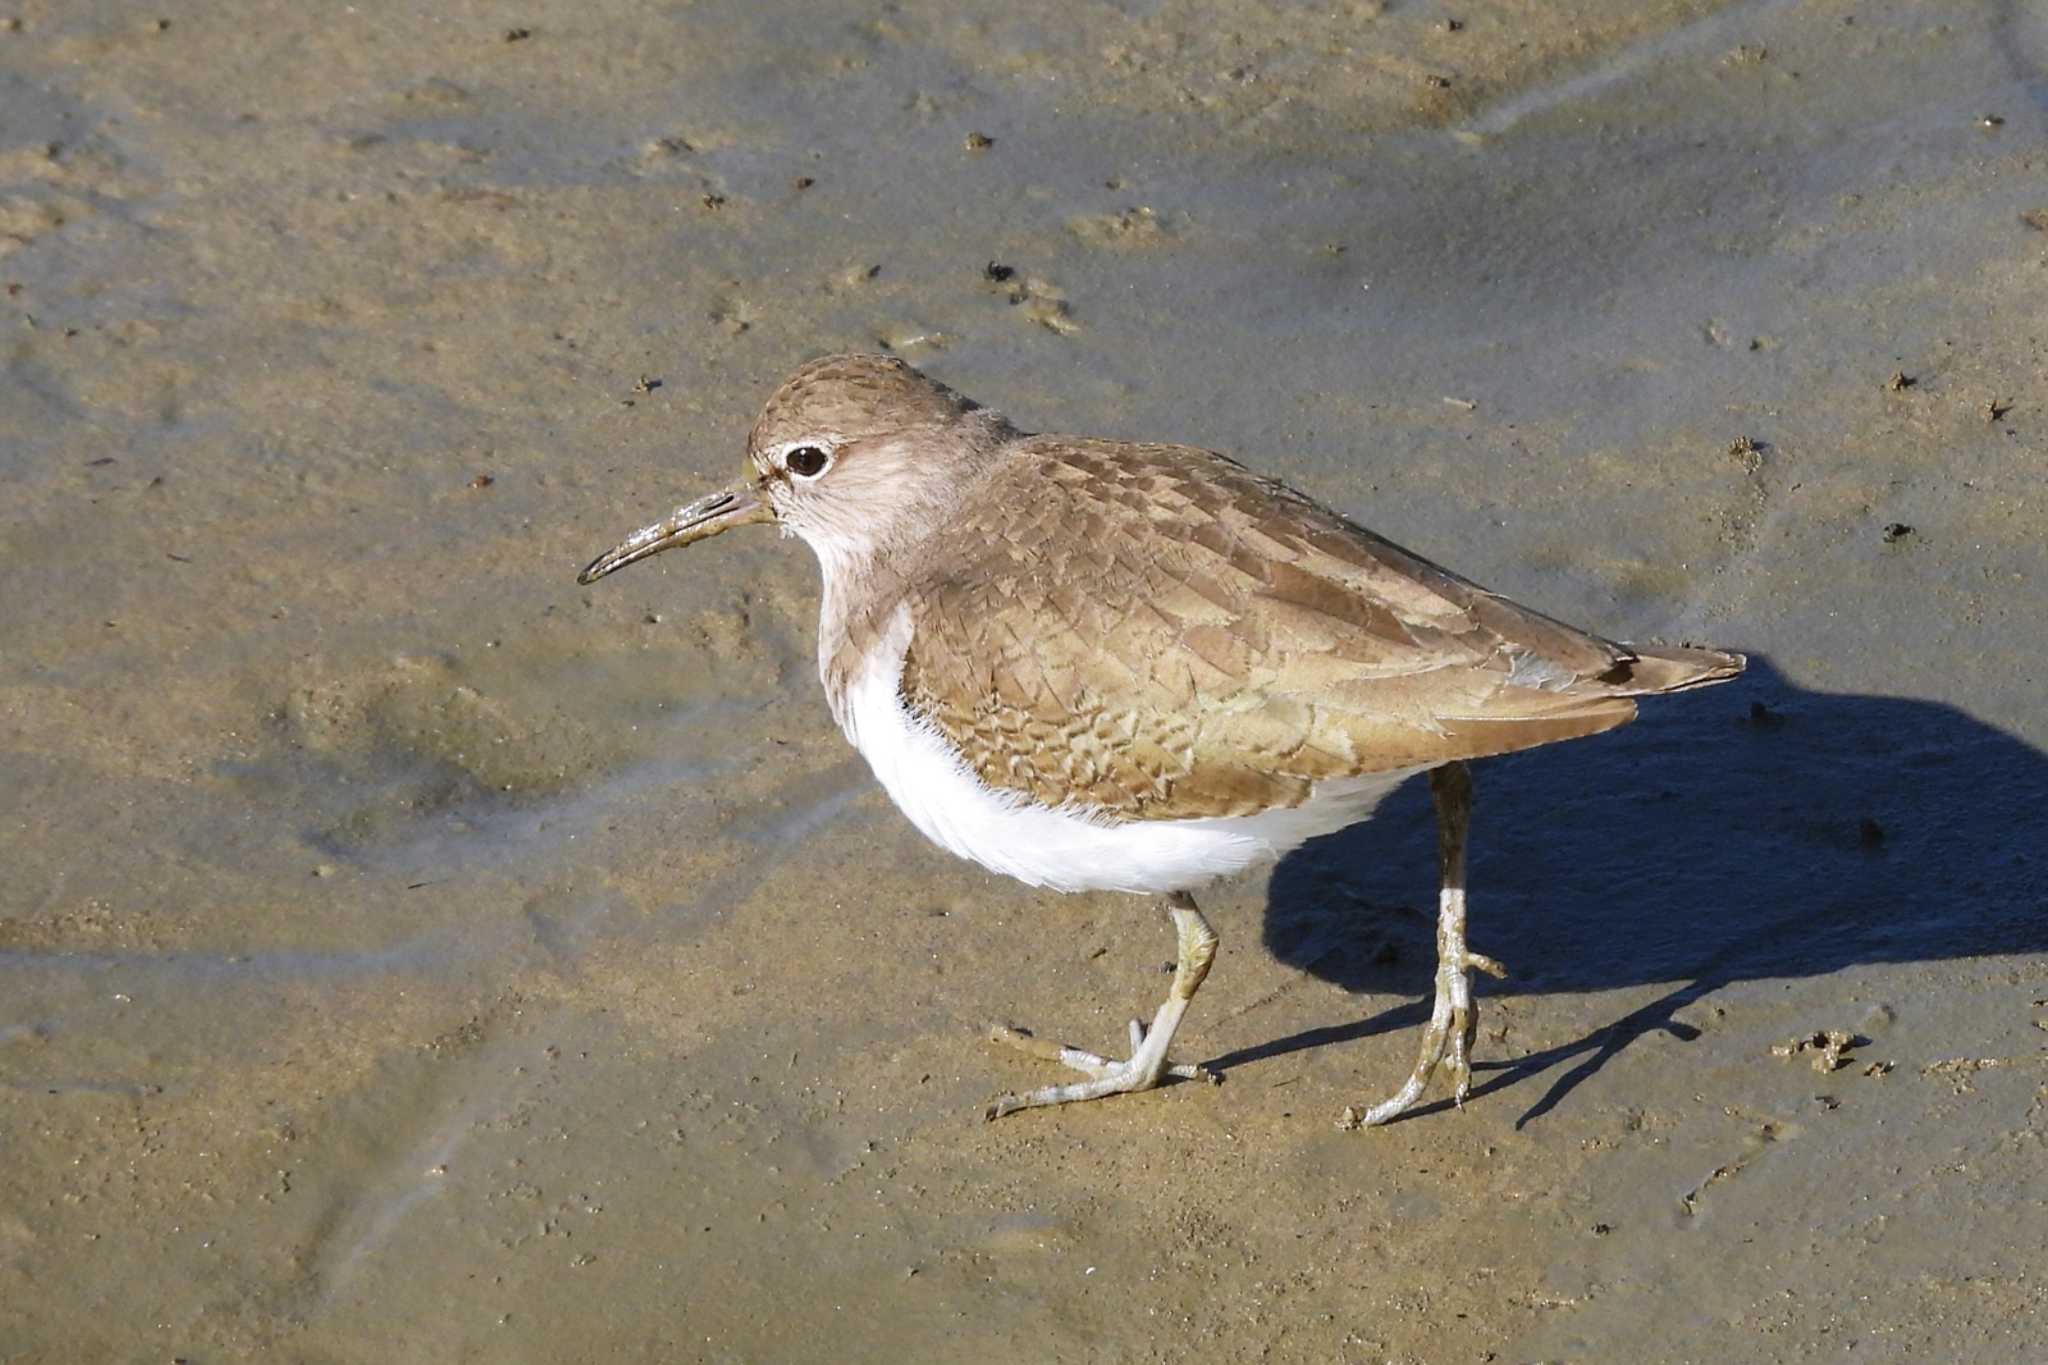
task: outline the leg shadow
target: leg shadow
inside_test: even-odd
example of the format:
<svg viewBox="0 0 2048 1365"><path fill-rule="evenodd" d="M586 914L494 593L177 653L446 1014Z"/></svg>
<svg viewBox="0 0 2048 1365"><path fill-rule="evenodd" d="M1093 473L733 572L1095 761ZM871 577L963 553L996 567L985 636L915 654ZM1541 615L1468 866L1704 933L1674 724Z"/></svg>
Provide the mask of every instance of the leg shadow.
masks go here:
<svg viewBox="0 0 2048 1365"><path fill-rule="evenodd" d="M1485 983L1483 995L1585 992L1673 982L1673 991L1571 1044L1482 1068L1494 1072L1473 1094L1504 1090L1573 1057L1579 1059L1520 1119L1538 1119L1639 1036L1659 1030L1696 1037L1674 1014L1731 982L1821 975L1857 965L2048 951L2048 755L1943 703L1800 690L1759 657L1742 680L1698 695L1647 700L1639 722L1601 737L1475 764L1470 933L1474 947L1506 963L1510 980ZM1303 847L1278 865L1269 889L1263 941L1280 960L1359 994L1426 992L1433 963L1435 841L1425 782L1407 783L1373 821ZM1223 1068L1420 1024L1428 995L1363 1021L1307 1031L1216 1059Z"/></svg>

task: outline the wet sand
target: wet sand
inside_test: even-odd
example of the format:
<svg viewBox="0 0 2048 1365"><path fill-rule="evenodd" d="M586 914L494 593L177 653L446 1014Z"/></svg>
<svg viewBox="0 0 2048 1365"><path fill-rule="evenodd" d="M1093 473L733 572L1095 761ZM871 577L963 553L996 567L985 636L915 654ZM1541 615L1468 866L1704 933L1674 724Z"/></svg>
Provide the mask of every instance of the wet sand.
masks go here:
<svg viewBox="0 0 2048 1365"><path fill-rule="evenodd" d="M1233 4L753 3L296 7L23 1L0 21L0 1157L0 1361L678 1360L2023 1361L2048 1356L2048 700L2048 95L2048 18L2027 3ZM626 531L728 476L765 392L809 354L887 346L1027 426L1222 448L1514 597L1625 639L1704 639L1752 653L1741 683L1656 705L1625 731L1479 768L1472 941L1514 973L1485 991L1475 1099L1360 1134L1333 1121L1404 1074L1430 987L1432 844L1424 795L1204 899L1224 946L1182 1044L1226 1079L985 1125L979 1105L1044 1073L979 1039L996 1018L1106 1049L1159 997L1171 935L1143 901L1028 892L923 846L830 725L812 670L816 571L797 543L741 533L579 590L575 570Z"/></svg>

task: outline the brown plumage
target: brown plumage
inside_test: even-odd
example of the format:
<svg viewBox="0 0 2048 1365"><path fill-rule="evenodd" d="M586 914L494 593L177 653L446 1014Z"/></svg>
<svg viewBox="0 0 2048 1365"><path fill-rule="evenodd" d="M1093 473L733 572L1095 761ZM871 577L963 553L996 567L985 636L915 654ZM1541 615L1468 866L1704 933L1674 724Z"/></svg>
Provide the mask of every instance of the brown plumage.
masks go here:
<svg viewBox="0 0 2048 1365"><path fill-rule="evenodd" d="M957 747L984 781L1049 804L1074 803L1135 820L1235 815L1301 804L1318 781L1489 756L1611 729L1635 716L1633 696L1714 682L1740 672L1740 658L1713 650L1639 650L1584 633L1478 587L1217 454L1185 447L1033 435L1000 447L986 482L945 533L944 549L897 581L917 623L902 679L905 698ZM883 592L868 607L879 620L896 604Z"/></svg>
<svg viewBox="0 0 2048 1365"><path fill-rule="evenodd" d="M1352 1120L1381 1123L1408 1109L1445 1056L1463 1100L1475 1023L1468 973L1502 969L1465 945L1464 853L1471 789L1465 761L1600 732L1634 718L1636 697L1723 681L1742 671L1742 656L1705 648L1635 648L1585 633L1485 590L1220 455L1187 447L1026 434L893 358L837 355L804 366L771 397L749 439L747 480L681 508L589 565L581 581L743 523L774 521L811 544L824 571L818 665L835 716L903 812L935 843L1034 885L1166 893L1181 954L1172 989L1149 1031L1134 1022L1128 1061L1046 1046L1008 1029L995 1035L1088 1073L1091 1079L999 1099L989 1115L1149 1088L1166 1076L1203 1074L1168 1062L1167 1047L1214 954L1216 939L1188 892L1363 817L1402 775L1428 770L1438 810L1441 872L1435 1004L1417 1065L1397 1095Z"/></svg>

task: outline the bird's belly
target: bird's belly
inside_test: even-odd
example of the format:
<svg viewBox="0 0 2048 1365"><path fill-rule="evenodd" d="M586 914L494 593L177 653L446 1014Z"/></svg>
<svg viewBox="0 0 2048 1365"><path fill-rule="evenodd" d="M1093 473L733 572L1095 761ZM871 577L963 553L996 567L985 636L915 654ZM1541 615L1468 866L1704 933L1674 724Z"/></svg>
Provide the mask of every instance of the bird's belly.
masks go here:
<svg viewBox="0 0 2048 1365"><path fill-rule="evenodd" d="M1150 893L1190 890L1367 817L1384 795L1419 768L1320 784L1304 805L1239 817L1119 822L1080 809L1051 807L984 784L942 736L910 712L899 695L902 651L886 639L863 675L848 687L841 711L842 725L898 808L929 839L957 855L1029 884L1064 891L1103 890Z"/></svg>

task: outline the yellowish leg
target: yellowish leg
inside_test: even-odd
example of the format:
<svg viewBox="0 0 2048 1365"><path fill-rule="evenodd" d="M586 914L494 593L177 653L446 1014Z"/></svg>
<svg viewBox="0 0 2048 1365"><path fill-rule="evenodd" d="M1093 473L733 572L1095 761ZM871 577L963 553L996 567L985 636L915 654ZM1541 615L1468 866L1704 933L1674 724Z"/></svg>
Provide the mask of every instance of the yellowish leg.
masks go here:
<svg viewBox="0 0 2048 1365"><path fill-rule="evenodd" d="M1505 969L1493 959L1467 949L1465 939L1466 850L1473 788L1467 765L1456 761L1432 770L1430 776L1438 823L1441 879L1437 939L1438 959L1432 1015L1425 1029L1417 1064L1397 1094L1361 1114L1354 1108L1346 1107L1339 1125L1349 1128L1380 1125L1402 1114L1418 1100L1447 1054L1456 1102L1461 1106L1470 1091L1470 1048L1476 1033L1477 1016L1470 992L1470 970L1478 970L1496 978L1505 978Z"/></svg>
<svg viewBox="0 0 2048 1365"><path fill-rule="evenodd" d="M1086 1073L1091 1079L1000 1097L987 1106L985 1117L992 1120L1024 1108L1056 1105L1155 1088L1167 1074L1188 1079L1215 1079L1203 1067L1169 1063L1166 1055L1184 1014L1212 965L1218 939L1189 894L1182 892L1168 896L1168 907L1177 935L1177 965L1167 1000L1160 1006L1148 1031L1137 1019L1130 1022L1131 1056L1126 1061L1113 1061L1079 1049L1064 1047L1005 1026L991 1028L991 1040L1002 1042Z"/></svg>

